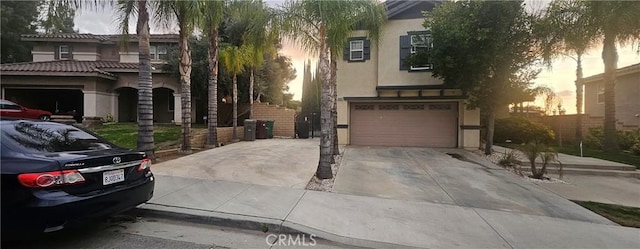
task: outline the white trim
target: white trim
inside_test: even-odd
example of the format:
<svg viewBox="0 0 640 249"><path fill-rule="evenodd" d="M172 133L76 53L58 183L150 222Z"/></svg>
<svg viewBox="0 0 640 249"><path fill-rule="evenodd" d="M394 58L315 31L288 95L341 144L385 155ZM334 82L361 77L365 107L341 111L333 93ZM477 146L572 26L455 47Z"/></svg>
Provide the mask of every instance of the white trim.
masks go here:
<svg viewBox="0 0 640 249"><path fill-rule="evenodd" d="M425 36L425 43L427 42L427 36L429 37L432 35L428 34L414 34L409 36L411 45L410 50L410 54L414 54L417 53L417 48L426 48L428 49L430 45L432 48L432 42L431 44L417 44L419 45L414 44L414 39L412 39L416 36ZM410 66L410 70L429 70L433 69L433 65L427 65L423 66Z"/></svg>
<svg viewBox="0 0 640 249"><path fill-rule="evenodd" d="M46 51L31 51L32 55L54 55L55 53L56 52Z"/></svg>
<svg viewBox="0 0 640 249"><path fill-rule="evenodd" d="M352 61L363 61L364 59L364 40L353 40L349 42L349 60ZM354 56L353 52L361 52L361 57L359 58L354 58ZM354 46L354 44L360 43L360 47L359 49L355 49Z"/></svg>
<svg viewBox="0 0 640 249"><path fill-rule="evenodd" d="M70 46L66 45L61 45L59 46L58 47L58 59L61 60L68 60L72 59L72 54ZM67 51L63 53L62 50L63 47L66 47L67 49ZM68 56L65 58L63 58L62 54L66 54Z"/></svg>

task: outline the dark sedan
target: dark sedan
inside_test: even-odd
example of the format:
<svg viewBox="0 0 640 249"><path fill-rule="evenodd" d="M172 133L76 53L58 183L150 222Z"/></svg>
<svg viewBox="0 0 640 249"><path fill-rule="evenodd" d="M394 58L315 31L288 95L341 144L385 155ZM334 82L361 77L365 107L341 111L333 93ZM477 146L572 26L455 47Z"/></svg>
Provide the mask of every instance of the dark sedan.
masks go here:
<svg viewBox="0 0 640 249"><path fill-rule="evenodd" d="M12 120L2 119L0 123L1 140L1 220L2 240L30 232L51 232L127 210L147 201L152 197L154 188L154 178L150 169L151 161L142 153L120 148L88 132L73 126L51 122L23 120Z"/></svg>

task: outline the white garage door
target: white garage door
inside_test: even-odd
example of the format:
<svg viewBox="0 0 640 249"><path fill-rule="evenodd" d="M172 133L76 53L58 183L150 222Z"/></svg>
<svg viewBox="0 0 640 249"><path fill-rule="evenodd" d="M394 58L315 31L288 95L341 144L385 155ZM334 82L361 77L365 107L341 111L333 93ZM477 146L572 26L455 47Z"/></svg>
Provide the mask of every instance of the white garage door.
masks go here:
<svg viewBox="0 0 640 249"><path fill-rule="evenodd" d="M458 111L457 102L446 102L442 103L350 103L350 144L355 145L392 146L439 147L457 147L457 127Z"/></svg>

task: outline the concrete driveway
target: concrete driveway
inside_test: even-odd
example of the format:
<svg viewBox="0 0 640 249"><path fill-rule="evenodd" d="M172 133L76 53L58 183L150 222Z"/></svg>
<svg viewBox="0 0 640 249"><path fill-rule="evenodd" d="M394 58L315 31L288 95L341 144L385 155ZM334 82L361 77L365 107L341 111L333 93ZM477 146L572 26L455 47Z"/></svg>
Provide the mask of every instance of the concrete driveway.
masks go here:
<svg viewBox="0 0 640 249"><path fill-rule="evenodd" d="M608 220L530 182L487 162L483 158L463 150L451 149L441 150L425 148L381 147L369 147L347 146L345 150L341 165L334 184L333 192L356 195L415 201L424 201L484 209L505 211L586 221L599 223L612 224ZM454 158L446 153L455 153L467 159L462 160Z"/></svg>
<svg viewBox="0 0 640 249"><path fill-rule="evenodd" d="M269 139L250 142L240 142L201 152L153 165L152 169L155 174L160 175L175 176L213 180L221 180L271 186L277 186L304 189L315 172L319 158L318 146L320 142L316 139Z"/></svg>

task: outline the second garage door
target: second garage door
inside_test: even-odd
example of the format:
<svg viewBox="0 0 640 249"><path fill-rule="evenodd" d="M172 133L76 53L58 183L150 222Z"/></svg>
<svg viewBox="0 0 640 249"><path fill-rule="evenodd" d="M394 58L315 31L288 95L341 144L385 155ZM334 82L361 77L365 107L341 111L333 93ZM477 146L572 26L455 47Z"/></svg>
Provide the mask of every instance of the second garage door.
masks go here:
<svg viewBox="0 0 640 249"><path fill-rule="evenodd" d="M352 145L397 146L438 147L457 147L457 125L458 111L457 102L446 102L442 103L350 103L350 141Z"/></svg>

